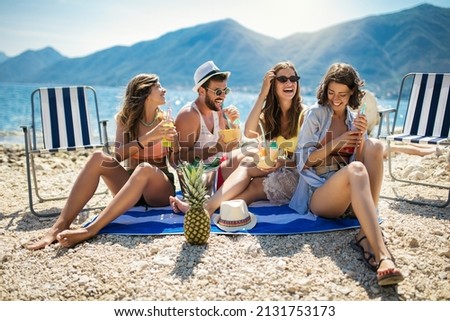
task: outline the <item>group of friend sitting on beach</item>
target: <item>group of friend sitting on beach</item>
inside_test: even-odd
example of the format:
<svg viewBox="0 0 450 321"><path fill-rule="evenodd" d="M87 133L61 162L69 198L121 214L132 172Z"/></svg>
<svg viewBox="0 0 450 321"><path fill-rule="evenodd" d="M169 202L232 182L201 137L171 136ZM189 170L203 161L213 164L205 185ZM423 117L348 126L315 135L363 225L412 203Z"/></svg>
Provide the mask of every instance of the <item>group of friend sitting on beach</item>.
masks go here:
<svg viewBox="0 0 450 321"><path fill-rule="evenodd" d="M221 70L211 61L207 61L195 70L193 90L198 94L195 100L183 107L174 119L160 108L166 101L166 91L156 74L140 74L131 79L126 88L122 106L116 117L116 144L114 153L94 152L78 176L60 215L47 233L39 240L29 245L28 249L41 249L55 242L67 248L94 237L105 226L134 206L141 205L150 207L171 206L175 213L185 213L190 206L186 201L175 196L175 178L168 166L175 168L182 162L193 162L199 159L207 166L216 164L215 179L210 179L212 193L204 207L211 216L220 206L223 201L242 198L247 204L264 199L279 204L287 204L301 214L309 212L321 217L335 218L351 214L358 219L361 228L350 244L361 256L365 264L377 274L378 284L382 286L397 284L404 279L385 243L379 223L377 209L383 176L383 143L367 135L367 119L360 107L364 84L354 67L338 62L330 66L317 89L317 103L310 107L304 106L300 92L300 77L294 65L287 61L279 62L265 73L260 92L246 120L243 134L250 141L262 142L275 141L284 155L275 159L272 167L255 166L255 156L258 152L258 144L242 144L239 137L227 142L221 130L239 126L240 113L236 106L224 107L225 98L230 91L228 84L230 72ZM101 177L114 197L89 226L71 230L71 224L96 191Z"/></svg>

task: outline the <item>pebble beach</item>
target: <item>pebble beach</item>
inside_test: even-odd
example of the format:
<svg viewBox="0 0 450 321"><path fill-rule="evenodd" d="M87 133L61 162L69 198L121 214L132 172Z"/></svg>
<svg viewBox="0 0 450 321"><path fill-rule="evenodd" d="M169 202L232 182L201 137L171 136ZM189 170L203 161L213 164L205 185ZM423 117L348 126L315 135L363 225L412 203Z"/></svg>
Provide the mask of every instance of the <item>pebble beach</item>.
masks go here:
<svg viewBox="0 0 450 321"><path fill-rule="evenodd" d="M0 145L0 301L127 301L143 300L154 301L429 301L450 301L450 207L438 208L382 198L378 206L382 229L389 248L406 279L397 286L378 287L375 273L368 269L349 245L357 230L286 236L211 235L207 246L193 246L186 243L183 235L155 236L134 236L100 235L71 249L64 249L55 244L38 251L29 251L23 246L43 235L56 218L38 218L29 211L24 152L21 145ZM439 154L432 154L422 157L399 154L394 157L395 171L402 176L446 184L450 183L450 156L448 148ZM68 191L77 173L90 154L85 152L74 157L65 155L57 162L50 161L45 155L37 160L36 165L45 172L42 191L59 194ZM445 199L449 191L394 182L388 176L388 168L386 160L382 195L392 196L402 192L413 198ZM98 209L81 213L72 227L77 227L99 213ZM96 197L89 206L102 207L111 199L107 194ZM62 207L61 201L38 205L41 212ZM55 178L55 172L62 173L62 181Z"/></svg>

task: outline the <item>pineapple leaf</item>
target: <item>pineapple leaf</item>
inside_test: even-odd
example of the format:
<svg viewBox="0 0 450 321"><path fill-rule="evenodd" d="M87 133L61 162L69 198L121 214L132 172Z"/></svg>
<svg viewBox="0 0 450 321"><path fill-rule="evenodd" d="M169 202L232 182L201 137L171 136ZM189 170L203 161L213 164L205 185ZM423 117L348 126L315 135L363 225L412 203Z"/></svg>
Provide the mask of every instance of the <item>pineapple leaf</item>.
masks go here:
<svg viewBox="0 0 450 321"><path fill-rule="evenodd" d="M205 202L207 193L206 188L206 184L203 179L204 167L203 161L198 161L200 162L192 164L187 162L183 162L180 168L183 178L182 181L184 192L184 197L188 200L189 204L194 205L199 205L203 206L204 202Z"/></svg>

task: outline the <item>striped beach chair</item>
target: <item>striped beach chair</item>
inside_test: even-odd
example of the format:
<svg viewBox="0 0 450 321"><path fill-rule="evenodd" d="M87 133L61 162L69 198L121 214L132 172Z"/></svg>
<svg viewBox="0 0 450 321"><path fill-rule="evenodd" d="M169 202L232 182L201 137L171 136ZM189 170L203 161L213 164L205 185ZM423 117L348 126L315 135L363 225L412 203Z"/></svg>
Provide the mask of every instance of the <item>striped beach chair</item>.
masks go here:
<svg viewBox="0 0 450 321"><path fill-rule="evenodd" d="M44 196L40 194L34 157L39 154L48 153L54 157L58 157L58 152L72 152L87 149L103 148L105 152L109 152L107 132L107 120L100 121L99 116L97 96L94 88L88 86L68 87L40 88L31 93L31 126L20 126L24 131L27 177L30 210L36 216L50 216L58 214L54 212L42 214L34 210L33 189L39 202L65 199L68 196ZM91 103L94 107L90 108Z"/></svg>
<svg viewBox="0 0 450 321"><path fill-rule="evenodd" d="M402 80L397 105L394 112L394 118L393 127L389 129L390 133L385 137L389 147L391 142L397 142L438 145L450 145L449 133L450 129L450 96L449 92L450 84L450 73L409 73ZM450 201L450 185L434 184L400 178L395 175L392 170L392 156L389 149L388 161L390 177L394 180L414 184L444 189L448 190L448 196L446 201L438 203L434 202L426 202L415 200L406 200L412 203L432 205L440 207L445 207L449 205ZM399 108L404 97L408 97L403 126L401 132L394 134L397 122L400 120ZM404 93L409 90L409 94ZM411 85L405 85L407 83Z"/></svg>

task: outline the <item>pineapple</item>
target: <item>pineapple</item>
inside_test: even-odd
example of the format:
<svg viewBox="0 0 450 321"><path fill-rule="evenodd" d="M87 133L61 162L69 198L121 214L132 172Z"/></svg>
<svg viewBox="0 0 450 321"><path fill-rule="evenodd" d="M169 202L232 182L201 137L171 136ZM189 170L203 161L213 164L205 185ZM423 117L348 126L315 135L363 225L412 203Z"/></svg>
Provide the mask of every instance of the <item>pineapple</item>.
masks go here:
<svg viewBox="0 0 450 321"><path fill-rule="evenodd" d="M204 208L207 193L205 183L203 179L204 165L201 161L195 165L184 162L180 169L182 173L183 178L182 182L184 191L184 196L187 200L190 206L184 218L184 234L188 243L198 245L205 244L209 238L210 232L210 215Z"/></svg>

